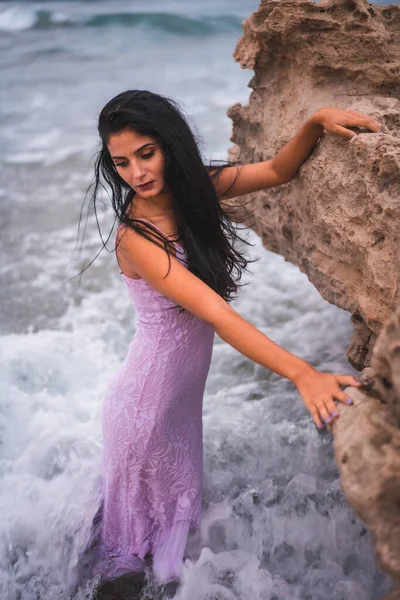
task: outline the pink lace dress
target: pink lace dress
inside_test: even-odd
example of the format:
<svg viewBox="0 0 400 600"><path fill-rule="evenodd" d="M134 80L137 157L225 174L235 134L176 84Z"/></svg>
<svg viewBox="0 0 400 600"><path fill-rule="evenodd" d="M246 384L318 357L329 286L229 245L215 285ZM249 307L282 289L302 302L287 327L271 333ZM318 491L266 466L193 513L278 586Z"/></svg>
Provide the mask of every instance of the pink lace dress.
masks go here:
<svg viewBox="0 0 400 600"><path fill-rule="evenodd" d="M214 330L210 325L188 312L179 312L174 302L154 289L144 279L132 279L121 273L126 284L129 296L136 314L136 331L125 359L109 385L104 398L102 426L103 430L103 511L101 527L100 564L96 570L106 579L111 579L129 572L144 570L146 553L152 556L154 574L160 582L165 582L179 577L189 529L199 527L201 515L203 458L202 427L202 401L212 354ZM177 245L177 259L186 266L186 254L182 247Z"/></svg>

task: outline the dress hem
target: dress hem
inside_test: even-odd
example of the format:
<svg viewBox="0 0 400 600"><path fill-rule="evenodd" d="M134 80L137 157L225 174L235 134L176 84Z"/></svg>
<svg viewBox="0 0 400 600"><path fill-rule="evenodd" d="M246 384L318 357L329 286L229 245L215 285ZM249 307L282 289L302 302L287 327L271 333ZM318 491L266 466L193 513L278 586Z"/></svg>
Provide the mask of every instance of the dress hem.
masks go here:
<svg viewBox="0 0 400 600"><path fill-rule="evenodd" d="M153 561L153 566L156 577L164 583L174 579L179 578L179 573L189 532L200 528L200 521L192 519L180 519L173 522L165 534L157 542L152 548L148 538L141 543L141 549L137 552L131 552L128 554L121 554L109 555L100 561L93 574L101 574L104 580L111 580L133 572L143 572L148 565L148 561Z"/></svg>

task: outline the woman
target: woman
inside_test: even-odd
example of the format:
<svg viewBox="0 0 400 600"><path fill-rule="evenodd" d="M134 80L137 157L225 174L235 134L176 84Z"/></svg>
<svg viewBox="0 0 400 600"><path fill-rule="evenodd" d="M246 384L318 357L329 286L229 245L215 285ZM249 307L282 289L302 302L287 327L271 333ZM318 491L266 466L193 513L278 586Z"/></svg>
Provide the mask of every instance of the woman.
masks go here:
<svg viewBox="0 0 400 600"><path fill-rule="evenodd" d="M202 490L202 403L215 333L245 356L293 382L318 428L338 417L335 401L351 402L340 386L360 385L353 376L322 373L300 358L281 348L239 315L229 304L238 288L238 279L248 262L234 246L237 234L223 203L224 198L236 197L289 182L315 146L324 129L350 139L356 134L345 126L363 127L378 133L380 125L367 115L335 108L323 108L313 114L290 142L271 160L251 164L206 168L203 164L194 135L174 102L153 93L135 90L119 94L104 107L98 120L102 147L97 160L93 199L95 205L99 187L105 184L111 189L112 205L119 223L116 242L116 257L137 317L137 329L125 360L110 384L104 400L103 421L104 452L103 457L104 496L101 537L101 560L97 569L106 580L144 569L150 559L155 577L162 583L178 579L189 530L200 525Z"/></svg>

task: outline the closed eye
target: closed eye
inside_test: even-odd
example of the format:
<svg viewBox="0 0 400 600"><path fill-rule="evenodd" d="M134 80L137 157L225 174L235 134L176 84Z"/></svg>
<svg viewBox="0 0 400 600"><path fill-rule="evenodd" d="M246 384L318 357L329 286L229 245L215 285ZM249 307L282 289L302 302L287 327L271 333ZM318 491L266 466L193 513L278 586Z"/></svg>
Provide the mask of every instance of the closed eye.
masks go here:
<svg viewBox="0 0 400 600"><path fill-rule="evenodd" d="M151 152L146 154L143 154L141 157L142 159L147 160L153 157L154 153L154 151ZM119 163L114 163L116 167L126 168L128 165L128 163L126 162L121 162Z"/></svg>

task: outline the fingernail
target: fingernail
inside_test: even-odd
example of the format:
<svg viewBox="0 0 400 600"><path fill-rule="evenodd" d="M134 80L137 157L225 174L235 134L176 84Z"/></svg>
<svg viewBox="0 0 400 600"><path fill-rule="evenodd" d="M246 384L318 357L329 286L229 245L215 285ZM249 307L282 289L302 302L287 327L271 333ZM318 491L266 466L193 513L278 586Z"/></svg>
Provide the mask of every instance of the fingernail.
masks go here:
<svg viewBox="0 0 400 600"><path fill-rule="evenodd" d="M378 134L383 135L383 131L381 129L379 132L378 130Z"/></svg>
<svg viewBox="0 0 400 600"><path fill-rule="evenodd" d="M337 417L339 416L339 412L335 411L331 413L333 415L331 416Z"/></svg>
<svg viewBox="0 0 400 600"><path fill-rule="evenodd" d="M361 386L362 385L361 382L357 381L355 383L356 386Z"/></svg>
<svg viewBox="0 0 400 600"><path fill-rule="evenodd" d="M346 404L349 405L353 403L353 400L352 399L348 397L346 400Z"/></svg>
<svg viewBox="0 0 400 600"><path fill-rule="evenodd" d="M327 423L329 423L333 420L329 417L325 418L324 417L324 421Z"/></svg>

